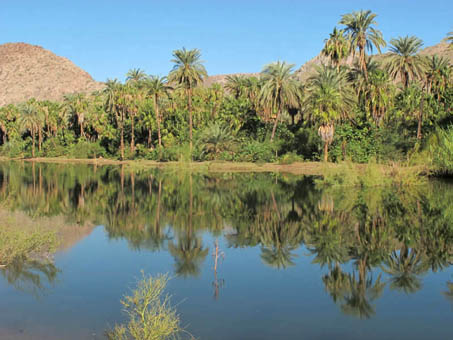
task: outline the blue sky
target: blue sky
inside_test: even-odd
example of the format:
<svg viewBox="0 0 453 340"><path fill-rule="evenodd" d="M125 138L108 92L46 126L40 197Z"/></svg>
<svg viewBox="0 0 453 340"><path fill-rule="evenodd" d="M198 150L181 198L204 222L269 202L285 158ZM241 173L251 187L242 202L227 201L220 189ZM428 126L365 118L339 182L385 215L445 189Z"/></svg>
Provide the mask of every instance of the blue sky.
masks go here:
<svg viewBox="0 0 453 340"><path fill-rule="evenodd" d="M103 81L109 78L123 79L126 72L132 68L140 68L151 74L166 75L172 66L170 61L172 51L181 47L201 49L203 58L209 74L244 72L259 72L265 64L279 59L294 63L298 67L319 53L325 39L339 20L341 15L358 9L370 9L377 14L378 26L387 41L399 35L415 35L424 40L426 46L438 43L448 32L453 30L453 1L443 0L377 0L373 1L345 0L241 0L176 0L172 1L108 0L0 0L0 43L11 42L24 42L39 45L69 59L92 75L96 80Z"/></svg>

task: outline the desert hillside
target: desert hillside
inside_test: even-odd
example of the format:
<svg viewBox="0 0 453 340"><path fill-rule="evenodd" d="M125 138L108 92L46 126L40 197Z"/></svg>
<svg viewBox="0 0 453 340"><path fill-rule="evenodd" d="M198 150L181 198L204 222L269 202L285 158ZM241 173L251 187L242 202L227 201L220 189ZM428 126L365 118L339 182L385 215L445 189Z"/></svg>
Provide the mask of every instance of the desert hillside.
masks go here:
<svg viewBox="0 0 453 340"><path fill-rule="evenodd" d="M102 89L102 83L94 81L90 75L65 58L58 56L51 52L41 47L24 43L7 43L0 46L0 106L12 103L19 103L34 98L41 100L61 100L65 94L80 92L90 92Z"/></svg>

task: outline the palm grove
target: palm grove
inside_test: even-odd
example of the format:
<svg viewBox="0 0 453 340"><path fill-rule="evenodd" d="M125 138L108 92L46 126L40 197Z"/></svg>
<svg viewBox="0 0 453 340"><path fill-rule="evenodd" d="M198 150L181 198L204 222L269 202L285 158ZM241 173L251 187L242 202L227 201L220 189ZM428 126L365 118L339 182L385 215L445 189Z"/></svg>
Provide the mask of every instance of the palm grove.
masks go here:
<svg viewBox="0 0 453 340"><path fill-rule="evenodd" d="M109 79L103 91L91 94L70 94L61 102L39 101L32 99L23 104L3 106L0 110L1 154L11 157L67 157L86 158L99 156L120 159L148 159L164 161L178 160L277 161L314 160L321 159L335 161L349 159L356 162L404 160L415 153L429 150L431 159L438 159L439 167L450 173L453 162L453 156L448 146L453 144L453 137L451 104L453 99L452 65L447 58L435 55L427 57L419 54L423 42L414 35L390 39L388 53L381 55L381 49L388 45L377 28L376 15L370 11L359 11L344 15L325 42L322 52L327 62L317 67L314 73L304 79L294 69L294 65L279 61L265 66L258 77L228 76L225 86L218 85L204 86L207 75L199 49L188 50L184 48L173 52L173 68L166 77L149 76L140 69L133 69L128 72L125 83ZM445 39L453 44L453 31ZM379 55L371 55L375 49Z"/></svg>

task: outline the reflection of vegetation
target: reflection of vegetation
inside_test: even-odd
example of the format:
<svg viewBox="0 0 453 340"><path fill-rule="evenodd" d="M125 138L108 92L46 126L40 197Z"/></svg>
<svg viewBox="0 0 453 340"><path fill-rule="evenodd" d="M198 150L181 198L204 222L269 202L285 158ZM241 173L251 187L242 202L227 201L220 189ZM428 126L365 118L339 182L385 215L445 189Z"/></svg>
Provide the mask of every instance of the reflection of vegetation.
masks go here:
<svg viewBox="0 0 453 340"><path fill-rule="evenodd" d="M169 279L167 275L160 275L155 278L151 277L145 277L138 282L137 287L130 296L125 296L121 302L129 319L127 325L116 325L113 330L107 332L108 339L115 340L156 340L177 339L182 332L180 325L180 320L175 308L171 304L169 295L163 295Z"/></svg>
<svg viewBox="0 0 453 340"><path fill-rule="evenodd" d="M17 289L37 295L40 291L44 290L43 279L50 283L54 281L58 273L58 269L55 267L50 258L56 248L57 241L54 233L42 230L28 231L18 230L11 227L3 227L0 231L0 271L8 283L12 285Z"/></svg>
<svg viewBox="0 0 453 340"><path fill-rule="evenodd" d="M313 263L321 266L328 272L321 277L326 291L343 311L362 318L371 317L375 312L373 305L386 284L392 289L409 294L421 289L423 275L449 267L453 261L453 190L447 183L433 182L415 186L320 187L313 185L313 179L287 176L280 174L244 174L172 172L159 170L137 171L127 167L79 165L0 163L0 205L13 210L20 210L32 216L65 216L70 222L103 224L109 237L126 239L132 249L146 249L152 251L167 249L174 258L176 274L186 277L200 275L208 252L203 236L207 231L217 238L224 234L229 247L260 247L262 261L273 268L282 269L294 265L299 247L304 246L313 258Z"/></svg>

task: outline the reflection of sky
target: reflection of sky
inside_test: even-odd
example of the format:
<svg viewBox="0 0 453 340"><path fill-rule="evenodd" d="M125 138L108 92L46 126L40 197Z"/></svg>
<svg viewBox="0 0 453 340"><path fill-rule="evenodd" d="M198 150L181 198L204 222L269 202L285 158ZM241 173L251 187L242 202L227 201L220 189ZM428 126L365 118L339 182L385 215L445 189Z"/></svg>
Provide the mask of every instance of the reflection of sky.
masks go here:
<svg viewBox="0 0 453 340"><path fill-rule="evenodd" d="M384 294L375 303L376 315L369 320L360 320L342 314L339 307L335 305L324 289L322 277L328 269L312 263L312 258L304 248L296 250L295 266L282 270L273 269L262 262L260 248L228 248L223 238L219 242L221 250L226 254L219 267L218 278L226 280L217 300L213 299L213 250L214 238L206 233L203 237L203 245L209 248L209 253L203 263L200 276L196 278L174 278L170 283L169 288L183 321L190 331L201 339L387 339L391 338L406 339L447 339L451 334L452 307L440 293L446 289L446 282L452 278L450 269L423 277L423 289L410 295L385 289ZM101 339L103 331L107 326L122 321L120 298L132 288L142 269L148 274L173 272L175 259L165 250L153 253L146 250L132 251L126 240L108 240L103 228L99 226L86 238L81 241L68 252L56 255L56 266L62 270L57 285L38 300L29 295L15 291L0 278L0 337L5 328L20 334L16 339L37 339L41 338L72 339L68 334L73 334L73 339ZM344 265L343 270L350 272L352 266ZM378 272L374 271L373 279L377 277Z"/></svg>

